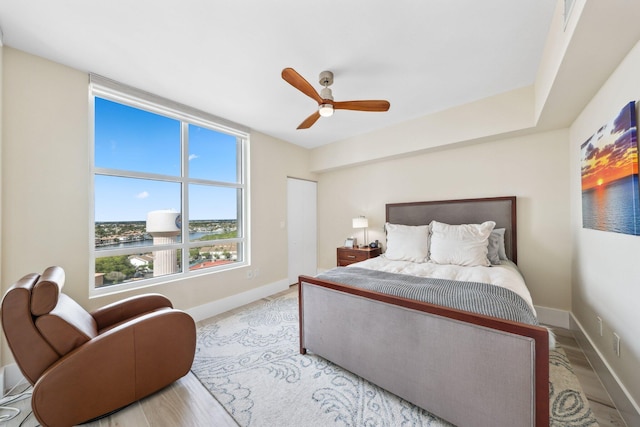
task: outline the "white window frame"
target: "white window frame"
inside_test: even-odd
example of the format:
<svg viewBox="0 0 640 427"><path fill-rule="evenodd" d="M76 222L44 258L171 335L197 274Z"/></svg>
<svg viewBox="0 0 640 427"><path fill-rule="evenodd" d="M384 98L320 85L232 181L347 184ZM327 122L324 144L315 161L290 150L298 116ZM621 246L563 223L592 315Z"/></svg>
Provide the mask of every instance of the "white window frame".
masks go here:
<svg viewBox="0 0 640 427"><path fill-rule="evenodd" d="M575 4L575 0L564 0L563 20L564 22L564 30L566 31L567 24L568 24L571 13Z"/></svg>
<svg viewBox="0 0 640 427"><path fill-rule="evenodd" d="M148 93L113 81L91 73L89 86L90 174L90 227L89 251L90 255L89 270L89 297L115 293L182 280L191 277L216 273L250 265L249 176L249 129L245 127L198 110ZM155 245L95 251L95 175L101 175L158 180L180 183L181 187L182 240L178 243L169 245ZM101 98L171 118L181 122L181 144L182 170L179 177L133 171L125 171L117 169L101 168L95 166L95 97ZM237 238L215 240L215 244L237 243L239 261L219 266L190 271L184 260L188 258L190 248L205 246L202 242L189 242L189 184L202 184L239 189L242 195L238 199ZM235 136L238 142L237 165L239 183L220 182L188 177L188 125L194 125L230 135ZM182 249L181 272L168 275L95 288L95 262L97 258L130 254L141 251L152 252L169 249Z"/></svg>

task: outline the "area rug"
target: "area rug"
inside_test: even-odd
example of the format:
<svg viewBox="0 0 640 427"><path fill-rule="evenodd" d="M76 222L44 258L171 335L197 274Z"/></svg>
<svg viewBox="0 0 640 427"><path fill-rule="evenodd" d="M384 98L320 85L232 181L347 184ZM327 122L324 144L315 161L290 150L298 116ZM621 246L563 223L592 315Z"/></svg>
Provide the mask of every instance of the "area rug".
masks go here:
<svg viewBox="0 0 640 427"><path fill-rule="evenodd" d="M297 292L293 291L262 300L201 322L198 327L197 349L192 371L200 381L242 427L275 426L281 427L372 426L451 426L451 424L341 368L317 356L299 354L298 314ZM550 352L550 385L551 427L575 427L598 426L564 352L560 349Z"/></svg>

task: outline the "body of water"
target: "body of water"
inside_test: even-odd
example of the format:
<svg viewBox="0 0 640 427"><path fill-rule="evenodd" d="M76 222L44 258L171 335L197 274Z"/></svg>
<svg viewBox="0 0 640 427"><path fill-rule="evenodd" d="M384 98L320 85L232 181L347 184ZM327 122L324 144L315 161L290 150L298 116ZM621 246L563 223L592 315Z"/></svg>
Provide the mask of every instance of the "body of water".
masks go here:
<svg viewBox="0 0 640 427"><path fill-rule="evenodd" d="M114 249L141 246L148 246L152 244L152 240L142 240L140 241L122 242L117 244L100 246L95 249L97 250ZM212 234L218 234L220 233L206 232L189 232L190 241L196 240L204 236Z"/></svg>
<svg viewBox="0 0 640 427"><path fill-rule="evenodd" d="M636 235L640 235L640 214L638 180L638 175L636 174L615 181L604 186L599 186L582 192L582 205L583 227L599 230Z"/></svg>

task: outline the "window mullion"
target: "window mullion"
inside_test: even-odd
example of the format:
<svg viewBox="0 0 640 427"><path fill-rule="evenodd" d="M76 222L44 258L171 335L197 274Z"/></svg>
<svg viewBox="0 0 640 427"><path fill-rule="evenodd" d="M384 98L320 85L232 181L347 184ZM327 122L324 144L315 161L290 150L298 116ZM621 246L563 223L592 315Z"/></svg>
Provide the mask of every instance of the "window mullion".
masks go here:
<svg viewBox="0 0 640 427"><path fill-rule="evenodd" d="M182 172L181 176L182 194L182 251L183 261L181 267L183 273L189 271L189 243L190 239L189 232L190 228L189 199L189 124L185 122L182 122L181 135L181 148Z"/></svg>

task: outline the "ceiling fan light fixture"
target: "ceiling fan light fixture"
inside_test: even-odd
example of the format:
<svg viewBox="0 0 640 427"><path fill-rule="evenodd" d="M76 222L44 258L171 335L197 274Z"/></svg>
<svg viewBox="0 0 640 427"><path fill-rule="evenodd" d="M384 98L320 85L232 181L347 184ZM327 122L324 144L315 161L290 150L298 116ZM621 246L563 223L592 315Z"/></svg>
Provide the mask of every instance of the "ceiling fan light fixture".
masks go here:
<svg viewBox="0 0 640 427"><path fill-rule="evenodd" d="M333 105L331 104L320 104L318 110L319 114L323 117L329 117L333 115L334 111Z"/></svg>

